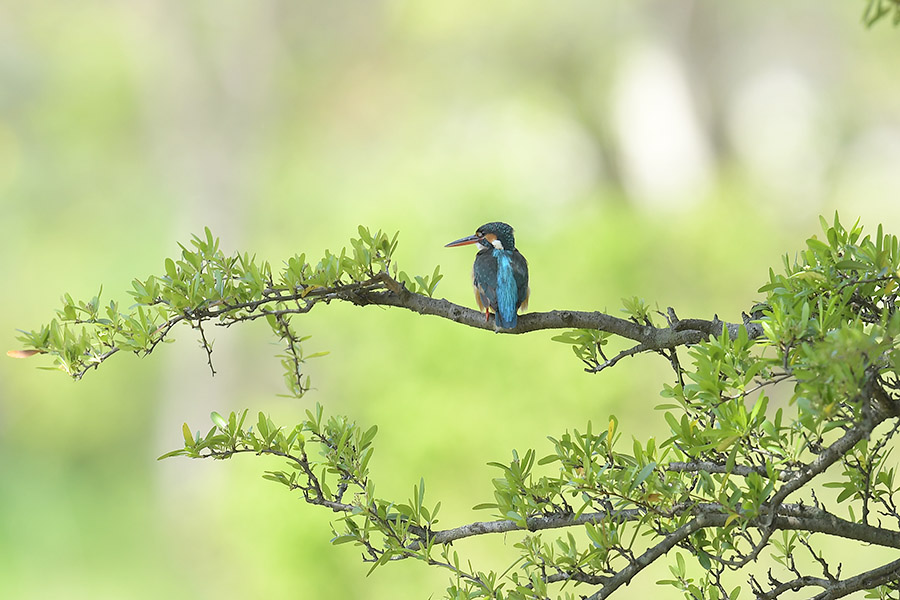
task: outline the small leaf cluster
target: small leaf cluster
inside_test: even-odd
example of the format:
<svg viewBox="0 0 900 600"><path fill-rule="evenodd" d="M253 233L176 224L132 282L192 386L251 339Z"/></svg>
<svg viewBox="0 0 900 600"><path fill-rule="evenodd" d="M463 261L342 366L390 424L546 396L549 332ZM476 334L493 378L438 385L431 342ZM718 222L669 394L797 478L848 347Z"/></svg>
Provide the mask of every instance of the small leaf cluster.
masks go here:
<svg viewBox="0 0 900 600"><path fill-rule="evenodd" d="M608 360L603 351L603 346L607 345L612 334L607 331L602 331L595 329L582 329L570 330L552 337L550 340L570 345L576 357L586 365L586 371L597 372L615 363L617 359ZM622 299L623 306L622 311L627 314L630 321L639 325L654 326L653 315L657 310L653 309L641 298L635 296Z"/></svg>
<svg viewBox="0 0 900 600"><path fill-rule="evenodd" d="M574 329L552 337L550 340L571 345L574 354L589 368L593 368L601 362L601 358L605 361L606 359L601 348L607 344L611 334L608 332L591 329Z"/></svg>
<svg viewBox="0 0 900 600"><path fill-rule="evenodd" d="M212 368L212 340L207 337L204 325L210 323L220 326L264 318L283 345L282 361L288 390L294 396L301 396L309 387L309 379L301 373L304 362L325 353L305 353L303 344L309 337L299 335L293 328L290 317L310 311L317 303L340 299L365 304L365 294L387 289L432 295L442 276L437 266L430 276L410 276L399 270L393 259L399 235L391 237L380 231L373 233L360 225L357 238L350 239L350 245L336 254L329 251L315 264L308 262L304 253L290 257L280 271L247 253L224 254L219 241L207 227L202 237L195 235L188 246L181 245L180 257L165 259L162 274L134 280L130 292L134 304L123 310L115 300L104 305L99 294L88 301L77 302L67 293L55 319L36 330L23 332L19 339L34 352L50 354L58 367L76 379L120 350L148 355L160 342L170 341L169 331L182 321L197 331Z"/></svg>
<svg viewBox="0 0 900 600"><path fill-rule="evenodd" d="M657 311L649 306L644 299L635 296L622 299L623 307L621 310L629 316L629 319L638 324L653 325L653 313Z"/></svg>
<svg viewBox="0 0 900 600"><path fill-rule="evenodd" d="M832 225L822 221L826 242L814 237L807 241L807 249L791 264L785 256L785 274L770 273L770 282L759 290L767 293L762 324L765 346L774 351L770 364L793 377L797 383L792 400L799 403L803 421L810 429L816 422L827 428L855 419L864 405L842 401L858 397L873 379L894 379L900 367L900 358L895 339L900 330L900 314L897 310L900 252L897 236L885 234L880 225L874 239L869 236L862 237L862 228L857 224L847 231L836 216Z"/></svg>

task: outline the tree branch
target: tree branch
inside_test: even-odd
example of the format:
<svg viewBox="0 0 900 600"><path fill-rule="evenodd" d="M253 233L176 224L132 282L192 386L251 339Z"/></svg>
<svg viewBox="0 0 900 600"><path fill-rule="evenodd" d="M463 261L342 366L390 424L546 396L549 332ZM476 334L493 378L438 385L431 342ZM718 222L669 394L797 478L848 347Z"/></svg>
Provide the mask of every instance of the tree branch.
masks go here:
<svg viewBox="0 0 900 600"><path fill-rule="evenodd" d="M822 592L812 597L812 600L834 600L848 595L857 591L871 589L889 582L896 582L900 577L900 559L844 580L832 580L809 576L801 576L789 581L779 583L768 592L760 593L761 590L757 590L757 599L762 600L773 600L786 592L796 592L806 587L817 587L824 588Z"/></svg>
<svg viewBox="0 0 900 600"><path fill-rule="evenodd" d="M553 311L520 315L515 328L501 330L500 333L519 334L540 330L561 329L591 329L606 332L639 342L649 351L696 343L705 340L711 335L720 335L723 326L735 337L741 324L726 323L716 320L695 319L680 321L668 328L658 328L648 325L642 325L597 311L591 312L567 310L553 310ZM355 303L399 307L424 315L436 316L479 329L494 330L493 324L485 320L482 312L455 304L445 299L438 299L418 294L414 294L403 289L397 293L393 291L375 291L359 294L366 301ZM762 331L760 326L759 331L750 331L751 337L758 337ZM380 277L390 279L386 274L381 272Z"/></svg>
<svg viewBox="0 0 900 600"><path fill-rule="evenodd" d="M772 519L770 525L767 515L749 519L748 526L761 529L768 526L775 530L791 530L815 532L885 547L900 549L900 532L842 519L822 509L800 504L786 504L780 506L778 514ZM584 525L588 523L597 524L611 517L620 522L637 520L646 514L646 510L638 508L611 512L602 511L582 514L577 517L570 514L557 514L527 518L525 527L512 520L476 522L449 529L431 532L427 539L436 544L448 544L462 539L479 535L517 531L535 531ZM715 503L705 503L697 505L682 503L665 510L662 516L671 517L691 511L696 516L704 516L699 527L724 527L731 514L722 505ZM421 544L415 541L409 548L415 551Z"/></svg>
<svg viewBox="0 0 900 600"><path fill-rule="evenodd" d="M768 476L765 467L753 467L739 464L730 469L724 464L701 460L697 461L685 462L677 461L669 463L664 467L668 470L675 472L689 472L693 473L700 472L723 474L732 474L744 477L754 473L764 477ZM795 472L792 470L784 470L778 473L778 479L781 481L789 481L795 477Z"/></svg>
<svg viewBox="0 0 900 600"><path fill-rule="evenodd" d="M892 562L850 578L833 583L829 583L826 590L814 597L813 600L831 600L843 597L857 591L869 589L891 582L896 582L900 577L900 559Z"/></svg>
<svg viewBox="0 0 900 600"><path fill-rule="evenodd" d="M610 518L611 513L601 511L592 513L584 513L576 517L570 514L558 514L526 518L526 528L511 520L503 520L484 522L475 522L455 528L433 532L429 539L436 544L448 544L458 540L479 535L525 530L534 531L583 525L587 523L597 523ZM645 513L641 509L629 509L612 513L615 520L622 521L630 521L638 519Z"/></svg>

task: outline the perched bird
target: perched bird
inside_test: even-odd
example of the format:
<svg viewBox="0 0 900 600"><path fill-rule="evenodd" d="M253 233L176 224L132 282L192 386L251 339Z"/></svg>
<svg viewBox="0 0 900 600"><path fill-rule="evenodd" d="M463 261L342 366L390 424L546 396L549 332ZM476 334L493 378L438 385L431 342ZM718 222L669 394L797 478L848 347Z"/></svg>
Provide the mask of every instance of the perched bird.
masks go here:
<svg viewBox="0 0 900 600"><path fill-rule="evenodd" d="M489 320L491 311L495 313L495 329L511 329L517 325L517 310L527 308L529 293L527 260L515 247L514 229L504 222L491 222L479 227L473 235L449 243L444 247L454 247L477 243L479 249L474 262L472 275L476 299L479 306L486 314L486 320Z"/></svg>

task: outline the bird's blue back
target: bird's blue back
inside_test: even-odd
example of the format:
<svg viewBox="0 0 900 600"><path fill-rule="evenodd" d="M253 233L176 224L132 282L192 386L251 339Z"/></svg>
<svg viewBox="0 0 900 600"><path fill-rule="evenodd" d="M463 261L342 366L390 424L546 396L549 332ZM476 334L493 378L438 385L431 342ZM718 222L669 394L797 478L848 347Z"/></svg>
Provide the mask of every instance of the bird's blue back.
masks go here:
<svg viewBox="0 0 900 600"><path fill-rule="evenodd" d="M493 249L492 254L497 263L496 282L497 307L496 312L497 325L506 329L515 327L517 323L517 310L520 303L518 296L518 286L514 276L511 258L512 252L507 250Z"/></svg>

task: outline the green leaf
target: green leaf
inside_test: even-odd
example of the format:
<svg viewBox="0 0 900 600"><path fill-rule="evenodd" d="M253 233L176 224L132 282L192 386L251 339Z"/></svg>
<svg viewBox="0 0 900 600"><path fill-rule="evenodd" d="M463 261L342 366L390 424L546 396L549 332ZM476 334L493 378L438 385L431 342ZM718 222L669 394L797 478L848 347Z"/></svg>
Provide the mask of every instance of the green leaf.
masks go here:
<svg viewBox="0 0 900 600"><path fill-rule="evenodd" d="M178 281L178 276L176 266L174 261L170 258L166 258L165 263L165 270L168 277L172 282Z"/></svg>
<svg viewBox="0 0 900 600"><path fill-rule="evenodd" d="M730 452L726 461L726 473L732 473L735 467L737 453L741 445L735 444Z"/></svg>
<svg viewBox="0 0 900 600"><path fill-rule="evenodd" d="M264 413L261 410L258 414L257 430L260 436L264 438L268 438L269 434L269 429L267 425L267 419Z"/></svg>
<svg viewBox="0 0 900 600"><path fill-rule="evenodd" d="M853 270L866 271L870 269L870 265L856 260L851 260L843 260L836 263L835 267L840 270Z"/></svg>
<svg viewBox="0 0 900 600"><path fill-rule="evenodd" d="M174 450L166 453L158 457L157 460L161 460L172 457L179 456L183 456L187 455L187 451L184 449L177 449L179 450Z"/></svg>
<svg viewBox="0 0 900 600"><path fill-rule="evenodd" d="M631 483L629 489L629 490L633 490L644 482L655 469L657 465L655 462L651 462L644 466Z"/></svg>
<svg viewBox="0 0 900 600"><path fill-rule="evenodd" d="M354 535L340 535L331 539L331 544L336 545L345 544L345 543L358 541L358 537Z"/></svg>
<svg viewBox="0 0 900 600"><path fill-rule="evenodd" d="M215 411L211 412L211 419L216 426L223 430L228 430L228 424L224 418L218 413L218 412Z"/></svg>
<svg viewBox="0 0 900 600"><path fill-rule="evenodd" d="M182 431L185 443L185 447L190 448L195 445L195 440L192 432L190 428L186 422L183 424Z"/></svg>
<svg viewBox="0 0 900 600"><path fill-rule="evenodd" d="M819 240L814 236L806 241L807 246L815 251L817 251L823 255L830 255L831 251L831 247L827 244Z"/></svg>

